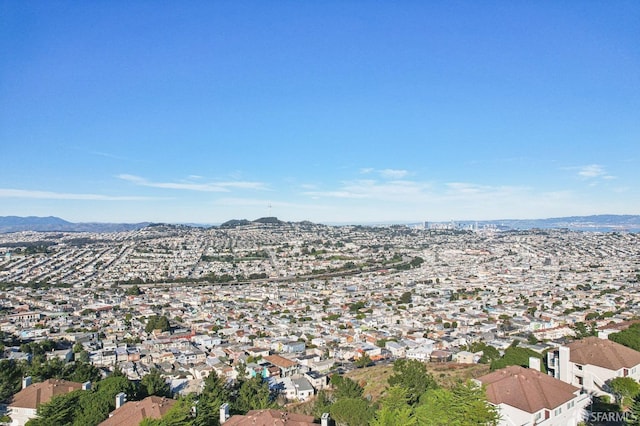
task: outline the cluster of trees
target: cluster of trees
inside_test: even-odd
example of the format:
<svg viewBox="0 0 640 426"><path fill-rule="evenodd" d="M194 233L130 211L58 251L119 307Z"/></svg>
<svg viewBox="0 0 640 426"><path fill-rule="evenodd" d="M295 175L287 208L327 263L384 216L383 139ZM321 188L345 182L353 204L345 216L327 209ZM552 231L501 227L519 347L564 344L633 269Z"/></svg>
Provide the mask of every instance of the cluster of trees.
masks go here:
<svg viewBox="0 0 640 426"><path fill-rule="evenodd" d="M55 348L54 342L47 340L40 342L29 343L21 345L21 349L26 353L32 354L31 362L4 359L0 361L0 402L7 402L17 392L21 389L22 377L31 376L34 382L38 382L53 378L68 380L83 383L87 381L95 382L101 378L100 370L88 363L88 360L81 351L76 354L75 362L66 363L58 358L46 359L45 353Z"/></svg>
<svg viewBox="0 0 640 426"><path fill-rule="evenodd" d="M270 390L266 382L259 377L248 379L241 379L231 383L227 382L212 372L207 378L202 392L198 395L190 395L180 398L162 419L145 419L140 426L219 426L219 411L221 404L229 403L230 414L244 414L251 410L273 408L277 407L275 400L276 394Z"/></svg>
<svg viewBox="0 0 640 426"><path fill-rule="evenodd" d="M494 407L488 403L483 389L471 382L459 382L451 388L439 387L432 375L427 372L425 364L415 360L399 360L394 363L394 373L388 380L389 387L380 401L374 404L363 396L363 388L351 379L336 375L332 376L331 382L334 389L332 395L320 390L314 408L314 416L320 417L323 412L329 412L338 423L353 426L403 426L455 424L459 425L484 424L497 424L498 415Z"/></svg>
<svg viewBox="0 0 640 426"><path fill-rule="evenodd" d="M609 339L615 342L623 345L633 349L640 352L640 323L635 323L625 330L615 333L609 334Z"/></svg>
<svg viewBox="0 0 640 426"><path fill-rule="evenodd" d="M139 382L131 382L117 369L111 376L98 382L91 391L77 391L55 397L49 402L40 406L38 410L38 418L30 421L27 426L48 426L52 425L81 426L92 426L104 421L115 408L115 396L121 392L125 392L127 401L137 401L151 395L170 397L170 388L158 370L153 370ZM276 408L275 395L261 378L242 379L231 383L213 373L206 379L202 393L180 397L162 419L145 419L141 424L145 426L219 426L219 409L222 404L228 403L230 407L230 414L242 414L255 409Z"/></svg>
<svg viewBox="0 0 640 426"><path fill-rule="evenodd" d="M154 330L169 331L170 327L169 321L167 317L163 315L155 315L148 318L145 326L145 330L148 334Z"/></svg>
<svg viewBox="0 0 640 426"><path fill-rule="evenodd" d="M546 368L543 361L544 357L539 353L527 348L519 347L519 340L515 340L505 351L502 357L491 361L490 366L492 371L514 365L517 365L525 367L529 367L529 358L532 357L539 358L541 366L543 372L546 372Z"/></svg>
<svg viewBox="0 0 640 426"><path fill-rule="evenodd" d="M55 396L52 400L38 408L38 417L29 421L27 426L72 425L96 425L108 418L109 413L115 409L115 398L117 394L124 392L128 401L139 400L151 395L169 397L171 393L169 386L157 370L153 370L138 383L132 382L117 369L111 376L96 383L91 390L77 390L63 395Z"/></svg>

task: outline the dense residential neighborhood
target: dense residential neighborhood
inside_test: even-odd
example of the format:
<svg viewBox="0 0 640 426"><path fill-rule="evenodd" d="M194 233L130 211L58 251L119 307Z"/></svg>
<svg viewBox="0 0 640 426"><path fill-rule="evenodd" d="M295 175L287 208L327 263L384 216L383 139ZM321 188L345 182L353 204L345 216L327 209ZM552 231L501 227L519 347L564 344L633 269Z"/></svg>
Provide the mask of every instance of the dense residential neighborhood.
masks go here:
<svg viewBox="0 0 640 426"><path fill-rule="evenodd" d="M212 228L160 225L116 233L19 232L0 235L0 329L4 338L3 361L30 363L35 354L27 344L52 340L55 345L40 356L67 365L80 359L97 369L104 379L116 371L135 384L158 373L170 388L166 396L150 396L134 401L120 400L104 424L138 424L146 418L161 419L178 402L203 392L210 375L229 383L253 379L267 385L280 411L301 424L316 422L350 424L329 413L296 412L301 406L317 404L320 396L337 393L333 376L393 365L400 359L424 365L464 366L491 363L492 371L473 379L500 416L486 421L504 424L576 424L587 419L592 397L620 400L610 381L619 378L640 379L640 352L607 338L633 325L640 312L640 237L633 233L605 233L539 229L502 232L492 228L365 226L332 227L304 222L288 224L268 217L261 221L232 223ZM24 376L21 390L7 400L6 414L14 426L36 417L38 406L51 400L59 392L90 391L92 383L72 382L53 377L38 383ZM221 404L214 413L218 423L240 425L242 418L278 417L271 405L267 411L224 412ZM524 361L498 363L517 351L528 351ZM137 419L134 423L119 422L118 418Z"/></svg>

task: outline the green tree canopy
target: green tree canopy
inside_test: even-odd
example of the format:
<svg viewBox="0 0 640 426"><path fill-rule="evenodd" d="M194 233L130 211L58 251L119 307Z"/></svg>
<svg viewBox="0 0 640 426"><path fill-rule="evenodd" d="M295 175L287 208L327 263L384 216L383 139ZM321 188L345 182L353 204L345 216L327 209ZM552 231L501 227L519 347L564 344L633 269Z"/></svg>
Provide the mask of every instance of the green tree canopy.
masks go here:
<svg viewBox="0 0 640 426"><path fill-rule="evenodd" d="M541 359L541 367L543 372L547 372L546 371L543 361L543 355L540 354L528 348L523 348L513 345L506 349L503 357L492 361L490 367L492 371L513 365L517 365L525 367L529 367L529 358L533 357Z"/></svg>
<svg viewBox="0 0 640 426"><path fill-rule="evenodd" d="M385 395L382 399L380 408L376 413L371 425L374 426L412 426L417 424L417 421L413 414L413 407L409 405L408 390L400 386L393 386L387 390Z"/></svg>
<svg viewBox="0 0 640 426"><path fill-rule="evenodd" d="M398 385L406 389L409 405L415 404L420 396L429 389L435 389L437 385L432 375L427 372L425 364L419 361L415 360L400 359L394 362L393 370L394 374L387 380L390 386Z"/></svg>
<svg viewBox="0 0 640 426"><path fill-rule="evenodd" d="M640 352L640 323L635 323L625 330L615 333L609 334L609 339L615 342L623 345L633 349Z"/></svg>
<svg viewBox="0 0 640 426"><path fill-rule="evenodd" d="M375 411L368 401L362 398L343 398L334 402L330 409L331 416L336 422L352 426L367 426L374 416Z"/></svg>
<svg viewBox="0 0 640 426"><path fill-rule="evenodd" d="M334 398L337 400L345 398L357 398L362 396L363 392L363 388L357 383L351 379L340 375L335 375L331 376L331 383L335 390L334 394Z"/></svg>
<svg viewBox="0 0 640 426"><path fill-rule="evenodd" d="M161 316L155 315L148 318L145 327L145 331L148 333L158 329L162 331L169 331L170 327L169 321L166 316Z"/></svg>
<svg viewBox="0 0 640 426"><path fill-rule="evenodd" d="M445 389L429 389L420 399L420 405L414 410L418 424L427 426L452 425L468 426L477 425L496 425L499 419L497 409L487 401L485 390L470 381L456 385L451 390Z"/></svg>
<svg viewBox="0 0 640 426"><path fill-rule="evenodd" d="M145 396L149 396L153 395L163 397L171 397L171 393L170 386L161 374L157 369L152 369L149 373L144 376L141 381L142 394Z"/></svg>

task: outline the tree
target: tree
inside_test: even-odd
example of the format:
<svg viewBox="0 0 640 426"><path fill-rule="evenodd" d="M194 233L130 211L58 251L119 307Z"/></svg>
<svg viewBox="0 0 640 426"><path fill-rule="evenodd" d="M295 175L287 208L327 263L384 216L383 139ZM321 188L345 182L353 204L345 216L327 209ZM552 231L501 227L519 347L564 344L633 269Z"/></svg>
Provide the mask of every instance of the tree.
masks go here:
<svg viewBox="0 0 640 426"><path fill-rule="evenodd" d="M390 386L398 385L405 388L407 392L408 401L410 405L415 404L420 396L429 389L435 389L437 385L432 375L427 372L426 367L422 362L415 360L400 359L394 362L393 370L394 374L387 380Z"/></svg>
<svg viewBox="0 0 640 426"><path fill-rule="evenodd" d="M487 401L485 391L482 387L476 385L469 381L455 385L451 390L443 389L429 389L420 399L420 403L415 412L418 424L427 426L436 425L496 425L499 419L497 409Z"/></svg>
<svg viewBox="0 0 640 426"><path fill-rule="evenodd" d="M381 399L381 407L376 413L371 425L374 426L411 426L416 425L416 420L414 416L412 407L409 405L407 391L404 387L395 386L388 389L385 396Z"/></svg>
<svg viewBox="0 0 640 426"><path fill-rule="evenodd" d="M254 410L270 408L274 406L272 395L267 383L259 377L255 377L241 383L237 399L233 402L232 407L239 412L245 413L251 410Z"/></svg>
<svg viewBox="0 0 640 426"><path fill-rule="evenodd" d="M325 390L319 390L314 403L313 412L314 417L321 418L322 414L330 412L330 408L332 403Z"/></svg>
<svg viewBox="0 0 640 426"><path fill-rule="evenodd" d="M361 368L366 367L372 364L373 364L373 362L369 356L369 355L365 353L359 358L354 363L356 367Z"/></svg>
<svg viewBox="0 0 640 426"><path fill-rule="evenodd" d="M55 396L47 403L39 406L37 410L38 417L27 422L28 426L47 426L72 424L77 414L77 407L84 391L80 390L76 390L66 394Z"/></svg>
<svg viewBox="0 0 640 426"><path fill-rule="evenodd" d="M145 418L140 424L140 426L185 426L192 425L194 420L192 413L192 407L197 406L192 396L181 397L178 401L177 400L174 404L161 419L157 419Z"/></svg>
<svg viewBox="0 0 640 426"><path fill-rule="evenodd" d="M14 360L0 360L0 402L7 401L16 393L21 389L21 382L22 378L25 374L25 365Z"/></svg>
<svg viewBox="0 0 640 426"><path fill-rule="evenodd" d="M154 330L158 329L162 331L167 331L171 328L168 320L166 316L161 316L155 315L148 318L145 326L145 330L148 334Z"/></svg>
<svg viewBox="0 0 640 426"><path fill-rule="evenodd" d="M343 398L334 402L330 409L331 417L339 423L343 423L352 426L367 426L372 419L375 413L374 409L370 405L368 401L362 398Z"/></svg>
<svg viewBox="0 0 640 426"><path fill-rule="evenodd" d="M125 292L125 295L136 296L142 294L142 292L138 285L132 285L132 286L128 288Z"/></svg>
<svg viewBox="0 0 640 426"><path fill-rule="evenodd" d="M153 395L163 397L171 397L171 390L169 385L161 374L157 369L153 369L141 379L141 384L144 396L149 396Z"/></svg>
<svg viewBox="0 0 640 426"><path fill-rule="evenodd" d="M363 388L357 383L351 379L337 374L332 376L331 377L331 383L335 390L334 395L336 400L347 398L357 398L362 396L363 392Z"/></svg>
<svg viewBox="0 0 640 426"><path fill-rule="evenodd" d="M222 404L230 402L231 396L230 390L225 384L224 380L212 371L205 380L203 390L198 400L196 407L196 416L193 422L194 425L199 426L211 425L215 426L219 425L219 409Z"/></svg>
<svg viewBox="0 0 640 426"><path fill-rule="evenodd" d="M513 344L506 349L502 358L492 361L490 368L492 371L513 365L519 365L527 368L529 364L529 358L532 357L543 359L542 355L530 349L518 347L519 346ZM546 372L545 367L543 362L541 362L541 367L544 373Z"/></svg>
<svg viewBox="0 0 640 426"><path fill-rule="evenodd" d="M640 394L640 384L630 377L616 377L609 382L609 386L616 396L622 408L631 405L633 399Z"/></svg>
<svg viewBox="0 0 640 426"><path fill-rule="evenodd" d="M407 292L402 293L398 301L398 303L403 304L408 304L412 302L412 295L410 291L405 291Z"/></svg>
<svg viewBox="0 0 640 426"><path fill-rule="evenodd" d="M640 351L640 323L635 323L625 330L615 333L609 334L609 339L615 342L631 348L637 351Z"/></svg>

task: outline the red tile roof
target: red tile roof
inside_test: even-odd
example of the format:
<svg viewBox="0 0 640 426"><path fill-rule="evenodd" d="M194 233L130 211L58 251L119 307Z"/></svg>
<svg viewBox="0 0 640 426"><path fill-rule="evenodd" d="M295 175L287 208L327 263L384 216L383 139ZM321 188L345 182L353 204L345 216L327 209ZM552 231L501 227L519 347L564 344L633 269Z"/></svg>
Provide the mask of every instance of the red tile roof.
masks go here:
<svg viewBox="0 0 640 426"><path fill-rule="evenodd" d="M538 371L517 366L511 366L493 372L478 379L486 386L487 400L496 405L505 404L529 413L535 413L544 408L552 410L574 398L579 388L566 383Z"/></svg>

